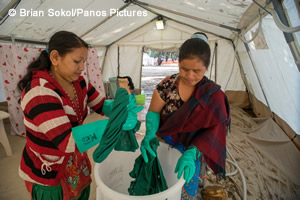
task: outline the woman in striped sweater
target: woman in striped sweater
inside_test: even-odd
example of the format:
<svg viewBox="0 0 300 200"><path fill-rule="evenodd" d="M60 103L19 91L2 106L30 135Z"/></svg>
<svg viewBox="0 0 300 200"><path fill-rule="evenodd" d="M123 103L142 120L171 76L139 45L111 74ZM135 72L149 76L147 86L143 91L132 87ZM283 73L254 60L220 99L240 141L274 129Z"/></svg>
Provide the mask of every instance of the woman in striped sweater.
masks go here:
<svg viewBox="0 0 300 200"><path fill-rule="evenodd" d="M27 142L23 152L19 169L19 174L25 181L26 186L33 199L53 199L57 200L64 199L88 199L89 195L91 179L91 167L89 159L86 153L80 153L77 148L72 135L72 128L82 124L88 112L87 105L96 112L101 113L103 108L104 94L100 94L93 86L80 75L83 70L88 54L88 49L89 45L76 35L70 32L65 31L61 31L54 34L49 41L47 49L41 52L39 58L30 64L28 68L27 73L19 83L18 87L22 91L21 104L25 117L24 122L26 129L26 138Z"/></svg>

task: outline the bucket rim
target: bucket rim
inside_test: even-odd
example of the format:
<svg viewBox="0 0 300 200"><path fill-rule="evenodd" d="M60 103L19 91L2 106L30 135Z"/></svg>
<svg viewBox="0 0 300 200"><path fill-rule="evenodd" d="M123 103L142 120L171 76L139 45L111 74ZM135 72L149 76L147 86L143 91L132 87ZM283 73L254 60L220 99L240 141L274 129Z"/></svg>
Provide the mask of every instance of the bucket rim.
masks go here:
<svg viewBox="0 0 300 200"><path fill-rule="evenodd" d="M140 200L142 196L143 200L158 198L162 196L166 195L172 191L177 190L180 188L182 188L185 183L185 181L182 174L181 178L173 185L166 190L165 191L150 195L144 195L140 196L128 195L115 191L110 188L99 178L97 179L95 178L96 186L96 191L98 187L101 187L101 191L102 190L108 193L113 193L116 199L117 198L126 198L130 197L130 200ZM94 177L99 177L99 167L101 167L101 163L95 163L94 170L93 168L94 173ZM162 143L159 144L166 145L168 144ZM177 150L177 151L179 150L175 149L173 150Z"/></svg>

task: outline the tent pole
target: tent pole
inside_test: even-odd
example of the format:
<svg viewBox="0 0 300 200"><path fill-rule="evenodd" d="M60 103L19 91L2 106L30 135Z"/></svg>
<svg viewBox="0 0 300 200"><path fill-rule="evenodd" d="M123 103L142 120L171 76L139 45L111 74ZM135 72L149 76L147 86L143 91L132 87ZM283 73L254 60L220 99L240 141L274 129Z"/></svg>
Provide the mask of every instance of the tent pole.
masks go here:
<svg viewBox="0 0 300 200"><path fill-rule="evenodd" d="M193 16L185 14L172 10L164 8L162 8L158 6L146 3L136 0L132 0L132 3L140 6L144 6L149 7L163 11L174 14L191 19L199 21L212 25L227 29L233 31L240 32L240 29L239 29L225 25L216 23L208 20L203 19Z"/></svg>
<svg viewBox="0 0 300 200"><path fill-rule="evenodd" d="M218 48L218 44L219 43L215 42L215 83L217 83L217 56Z"/></svg>
<svg viewBox="0 0 300 200"><path fill-rule="evenodd" d="M183 25L188 26L195 29L196 30L200 31L201 32L205 32L221 38L231 41L231 39L225 37L220 35L218 35L214 33L207 31L202 30L204 29L199 29L199 28L185 23L175 20L175 19L164 16L163 17L165 18L173 21ZM146 10L156 15L162 15L150 9L149 8L139 4L137 4L137 5ZM157 19L157 17L154 18L154 19L149 22L153 22L152 21Z"/></svg>
<svg viewBox="0 0 300 200"><path fill-rule="evenodd" d="M117 56L118 64L118 72L117 76L120 76L120 48L118 45L118 58Z"/></svg>
<svg viewBox="0 0 300 200"><path fill-rule="evenodd" d="M200 31L201 32L205 32L216 36L227 40L232 40L230 39L220 35L218 35L214 33L207 31L202 30L204 29L199 29L199 28L185 23L175 20L175 19L164 16L163 17L165 18L173 21L183 25L188 26L195 29L196 30ZM142 5L138 5L140 4L137 5L144 9L156 15L162 15L150 9L149 8ZM152 22L154 20L158 19L157 18L156 16L153 20L150 21Z"/></svg>
<svg viewBox="0 0 300 200"><path fill-rule="evenodd" d="M254 70L259 83L261 89L265 99L268 107L271 113L271 116L273 120L274 118L274 113L273 113L269 102L266 96L266 94L264 88L262 84L261 79L258 73L256 68L256 64L254 62L250 53L250 49L247 43L244 42L244 44L245 46L249 57Z"/></svg>
<svg viewBox="0 0 300 200"><path fill-rule="evenodd" d="M147 25L152 22L152 21L156 19L156 16L155 18L149 21L149 22L138 27L132 31L118 39L107 46L110 46L115 43L119 41L129 35L142 27Z"/></svg>
<svg viewBox="0 0 300 200"><path fill-rule="evenodd" d="M97 24L84 33L80 35L81 38L88 34L92 31L100 26L113 17L118 13L116 13L114 14L109 16L102 21ZM128 7L131 3L126 3L126 4L117 10L121 11Z"/></svg>
<svg viewBox="0 0 300 200"><path fill-rule="evenodd" d="M144 48L145 48L143 45L142 50L141 59L140 72L140 86L139 84L140 88L140 92L142 88L142 86L141 88L142 77L142 73L143 59ZM141 95L141 92L140 93Z"/></svg>
<svg viewBox="0 0 300 200"><path fill-rule="evenodd" d="M211 79L213 68L214 64L215 66L214 60L215 62L215 58L216 44L218 42L215 42L215 46L214 47L212 61L210 65L210 68L209 79Z"/></svg>
<svg viewBox="0 0 300 200"><path fill-rule="evenodd" d="M245 73L242 65L241 60L239 56L238 52L236 52L235 57L238 63L240 71L240 74L246 89L246 93L247 92L250 105L252 107L253 104L252 101L250 94L249 88L247 80L245 76ZM234 49L234 51L236 47L237 49L237 46L235 46L233 40L231 41Z"/></svg>
<svg viewBox="0 0 300 200"><path fill-rule="evenodd" d="M196 27L190 25L185 23L180 22L174 19L170 19L170 20L174 20L173 21L183 25L185 25L195 29L201 32L203 32L208 33L221 38L227 40L231 41L231 39L225 37L220 35L218 35L214 33L207 31L205 31Z"/></svg>
<svg viewBox="0 0 300 200"><path fill-rule="evenodd" d="M260 9L258 9L258 11L256 15L254 16L249 20L248 19L248 23L244 25L241 29L244 33L247 32L256 24L259 17L263 17L267 15L267 13L270 13L268 12L270 11L266 12L267 11L266 7L271 3L270 1L272 0L268 0L263 4L265 5L261 5L257 2L253 0L253 1L256 5L260 7ZM234 34L236 35L235 32Z"/></svg>
<svg viewBox="0 0 300 200"><path fill-rule="evenodd" d="M23 39L14 37L13 40L14 38L14 42L25 43L34 44L43 45L47 45L47 42L36 41L32 40ZM12 39L12 37L4 36L0 36L0 41L6 41L13 42Z"/></svg>
<svg viewBox="0 0 300 200"><path fill-rule="evenodd" d="M288 44L294 58L296 64L298 68L299 73L300 71L300 56L298 51L297 50L294 38L292 34L293 33L283 32L285 38L287 43ZM277 0L272 0L272 3L276 12L278 15L278 16L281 21L285 26L289 27L289 24L286 16L282 6L280 2Z"/></svg>
<svg viewBox="0 0 300 200"><path fill-rule="evenodd" d="M100 68L104 67L104 60L106 56L107 47L105 47L105 55L104 53L105 57L103 57L102 62L101 61L100 66L103 66ZM102 70L101 71L102 73Z"/></svg>
<svg viewBox="0 0 300 200"><path fill-rule="evenodd" d="M2 8L1 7L0 18L0 24L1 26L8 17L9 16L8 13L10 9L14 9L18 6L21 1L22 0L11 0L10 3L8 3L6 7Z"/></svg>
<svg viewBox="0 0 300 200"><path fill-rule="evenodd" d="M103 67L101 69L101 74L102 74L105 66L107 53L110 46L106 46L105 54L103 60L102 65L103 63Z"/></svg>

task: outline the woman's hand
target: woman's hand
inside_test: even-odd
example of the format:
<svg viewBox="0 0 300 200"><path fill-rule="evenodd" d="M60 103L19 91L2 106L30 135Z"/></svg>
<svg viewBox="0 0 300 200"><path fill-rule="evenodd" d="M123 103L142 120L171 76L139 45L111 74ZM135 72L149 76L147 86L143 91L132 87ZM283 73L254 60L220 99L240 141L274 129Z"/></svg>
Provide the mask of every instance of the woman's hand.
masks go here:
<svg viewBox="0 0 300 200"><path fill-rule="evenodd" d="M141 144L141 148L140 149L145 162L147 163L149 159L148 158L147 152L149 152L152 156L156 157L156 153L151 149L150 145L150 141L154 138L159 127L160 119L160 113L149 111L146 116L146 134Z"/></svg>
<svg viewBox="0 0 300 200"><path fill-rule="evenodd" d="M194 145L192 148L185 151L178 161L175 169L175 173L179 172L178 173L177 177L179 180L183 173L184 171L184 176L183 176L188 184L193 177L196 169L195 165L195 161L197 157L197 149Z"/></svg>

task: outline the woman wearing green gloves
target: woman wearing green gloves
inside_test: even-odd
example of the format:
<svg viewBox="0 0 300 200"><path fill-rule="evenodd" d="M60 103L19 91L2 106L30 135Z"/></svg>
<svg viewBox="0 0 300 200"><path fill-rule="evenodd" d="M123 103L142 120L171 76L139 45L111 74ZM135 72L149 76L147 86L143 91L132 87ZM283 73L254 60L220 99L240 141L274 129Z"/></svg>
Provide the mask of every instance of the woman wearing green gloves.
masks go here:
<svg viewBox="0 0 300 200"><path fill-rule="evenodd" d="M164 141L177 149L183 153L179 159L175 171L179 178L183 175L186 182L182 190L182 199L197 199L197 191L199 178L200 162L200 155L203 155L207 164L216 174L220 173L225 177L226 139L226 128L229 124L230 120L229 107L225 94L220 90L220 86L205 77L204 74L209 66L210 58L210 48L206 40L200 37L189 39L181 45L179 55L179 73L167 77L159 83L154 91L149 109L149 111L146 116L146 135L141 144L141 151L145 161L148 162L147 151L155 157L155 153L149 148L149 143L154 137L158 136Z"/></svg>
<svg viewBox="0 0 300 200"><path fill-rule="evenodd" d="M84 69L88 54L89 45L75 34L67 31L59 31L52 36L48 44L48 48L42 51L38 58L28 66L26 75L19 82L18 87L22 91L21 106L24 113L24 122L26 130L26 144L22 154L19 170L19 175L25 180L25 184L33 200L89 200L91 177L91 165L86 152L80 152L78 148L80 146L74 135L74 129L81 126L88 113L88 106L99 114L103 112L110 113L110 104L104 103L105 99L104 94L99 93L81 74ZM128 116L122 128L129 130L135 126L135 116L137 111L130 111L131 115L126 115ZM80 133L84 142L94 139L95 134L86 135L92 131L85 130ZM97 131L102 128L99 124Z"/></svg>

